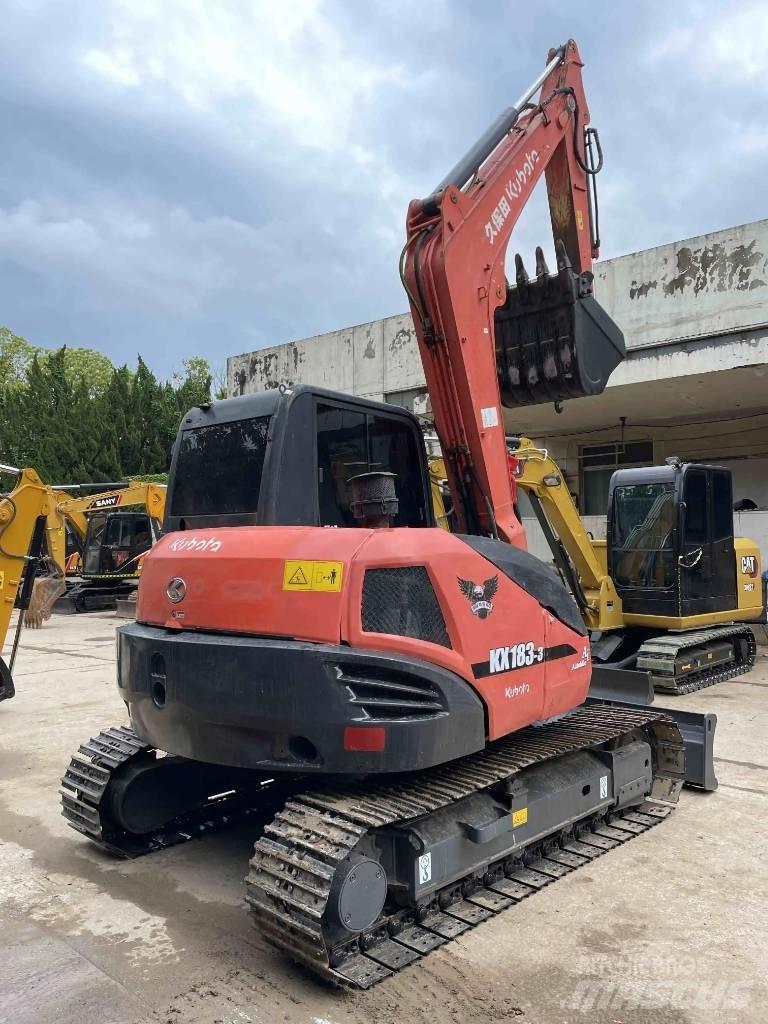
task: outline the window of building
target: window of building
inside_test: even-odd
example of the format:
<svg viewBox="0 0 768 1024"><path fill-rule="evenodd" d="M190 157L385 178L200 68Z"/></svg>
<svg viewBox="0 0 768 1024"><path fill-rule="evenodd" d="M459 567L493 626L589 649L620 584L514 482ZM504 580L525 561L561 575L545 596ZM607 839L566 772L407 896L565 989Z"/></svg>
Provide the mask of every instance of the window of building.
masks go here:
<svg viewBox="0 0 768 1024"><path fill-rule="evenodd" d="M607 511L609 484L613 472L620 467L639 467L653 465L653 441L612 442L581 446L580 452L581 480L579 507L582 514L589 515L605 515Z"/></svg>

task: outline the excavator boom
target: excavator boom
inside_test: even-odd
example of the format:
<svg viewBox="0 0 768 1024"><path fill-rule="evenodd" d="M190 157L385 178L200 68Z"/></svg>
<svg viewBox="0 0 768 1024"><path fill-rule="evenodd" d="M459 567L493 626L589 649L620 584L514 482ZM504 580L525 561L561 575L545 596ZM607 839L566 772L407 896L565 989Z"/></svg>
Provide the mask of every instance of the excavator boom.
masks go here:
<svg viewBox="0 0 768 1024"><path fill-rule="evenodd" d="M514 509L514 483L510 481L501 404L513 406L599 393L624 353L623 335L592 298L591 262L598 250L590 188L601 163L596 132L586 128L589 116L581 80L581 60L575 43L571 41L550 53L545 70L515 105L504 113L427 198L410 203L407 220L407 240L401 259L401 275L408 294L438 434L447 463L458 531L491 535L525 548L524 534ZM537 277L531 281L518 257L515 289L507 287L505 257L510 236L540 176L545 175L558 265L557 274L550 276L541 250L537 250ZM539 87L542 93L537 103L529 102Z"/></svg>

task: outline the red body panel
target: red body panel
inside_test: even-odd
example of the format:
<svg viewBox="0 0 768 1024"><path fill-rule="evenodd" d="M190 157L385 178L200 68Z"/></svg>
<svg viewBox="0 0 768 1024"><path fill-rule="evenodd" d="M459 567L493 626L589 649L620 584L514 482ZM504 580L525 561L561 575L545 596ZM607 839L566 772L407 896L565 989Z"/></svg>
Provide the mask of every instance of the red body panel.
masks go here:
<svg viewBox="0 0 768 1024"><path fill-rule="evenodd" d="M178 629L204 629L220 632L289 637L317 642L340 643L342 605L348 591L343 580L341 592L311 592L283 590L285 560L337 560L348 566L354 553L367 540L367 531L297 527L231 527L167 534L148 552L141 579L137 607L137 621ZM184 600L175 605L166 594L166 587L175 576L184 579L187 590Z"/></svg>
<svg viewBox="0 0 768 1024"><path fill-rule="evenodd" d="M590 679L589 643L550 614L533 597L458 538L438 528L377 530L273 527L235 527L166 535L147 556L138 595L137 621L174 629L215 631L349 644L353 647L392 652L435 663L461 676L476 690L487 707L488 739L494 739L532 723L567 711L585 701ZM366 569L425 565L446 622L452 648L407 637L363 631L361 616L362 588ZM285 560L318 560L342 563L341 590L293 592L285 587ZM173 578L183 579L187 595L175 604L165 591ZM475 597L466 596L467 581L479 589Z"/></svg>

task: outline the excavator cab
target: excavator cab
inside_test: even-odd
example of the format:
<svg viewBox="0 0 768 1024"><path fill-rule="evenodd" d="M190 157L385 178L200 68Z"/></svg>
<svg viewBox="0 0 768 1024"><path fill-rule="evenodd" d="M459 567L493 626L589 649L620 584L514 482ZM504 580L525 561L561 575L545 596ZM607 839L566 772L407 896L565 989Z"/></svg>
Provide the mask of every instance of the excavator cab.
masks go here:
<svg viewBox="0 0 768 1024"><path fill-rule="evenodd" d="M112 578L132 578L140 575L139 559L160 535L160 523L145 512L120 512L97 512L90 515L82 556L82 577L86 579L108 576Z"/></svg>
<svg viewBox="0 0 768 1024"><path fill-rule="evenodd" d="M356 481L369 474L393 475L398 509L391 518L390 526L426 527L434 525L429 477L422 435L416 418L395 406L346 396L304 385L291 389L273 390L192 409L184 419L174 450L170 476L166 532L228 525L280 525L343 528L361 525L355 515Z"/></svg>
<svg viewBox="0 0 768 1024"><path fill-rule="evenodd" d="M618 470L612 477L609 492L608 529L608 565L626 613L651 617L659 616L684 618L734 610L738 607L736 543L733 530L731 473L727 468L674 462L660 467Z"/></svg>

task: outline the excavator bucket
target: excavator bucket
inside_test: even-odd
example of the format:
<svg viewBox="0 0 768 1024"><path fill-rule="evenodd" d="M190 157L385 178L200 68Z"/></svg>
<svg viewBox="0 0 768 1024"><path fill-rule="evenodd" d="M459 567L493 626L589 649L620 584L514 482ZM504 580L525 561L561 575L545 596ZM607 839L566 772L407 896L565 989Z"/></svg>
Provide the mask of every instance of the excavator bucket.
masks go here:
<svg viewBox="0 0 768 1024"><path fill-rule="evenodd" d="M599 394L604 390L610 375L626 355L623 333L593 297L593 273L574 271L563 246L560 242L557 248L558 270L550 275L541 248L536 248L536 278L530 279L518 254L516 258L516 287L508 287L506 303L495 312L495 337L497 366L502 403L509 407L546 403Z"/></svg>
<svg viewBox="0 0 768 1024"><path fill-rule="evenodd" d="M55 602L66 591L66 583L64 573L53 559L45 556L41 561L41 565L45 570L45 574L37 576L34 582L30 602L25 614L24 625L30 628L40 628L44 622L50 619Z"/></svg>

